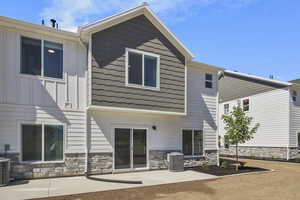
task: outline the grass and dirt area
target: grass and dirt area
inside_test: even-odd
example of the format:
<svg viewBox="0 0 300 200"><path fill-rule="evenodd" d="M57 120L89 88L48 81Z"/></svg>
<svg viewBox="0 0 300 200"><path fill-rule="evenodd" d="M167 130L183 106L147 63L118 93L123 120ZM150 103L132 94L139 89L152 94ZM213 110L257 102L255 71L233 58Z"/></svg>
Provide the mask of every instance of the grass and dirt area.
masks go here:
<svg viewBox="0 0 300 200"><path fill-rule="evenodd" d="M248 167L247 162L240 162L238 163L240 164L236 165L236 161L231 159L226 159L222 158L221 160L220 158L220 164L219 166L215 166L203 165L199 167L195 167L190 169L192 170L204 173L213 175L218 176L222 176L247 173L257 172L269 171L271 170L267 169L253 166L249 166ZM236 170L236 167L238 166L238 170Z"/></svg>
<svg viewBox="0 0 300 200"><path fill-rule="evenodd" d="M98 192L59 197L55 197L44 199L45 200L127 200L131 199L138 200L179 200L183 199L190 200L241 200L295 200L300 199L300 164L294 163L279 162L256 160L247 160L243 159L242 161L246 162L245 166L259 168L271 169L275 170L271 172L246 174L238 176L229 176L211 180L195 181L161 185L143 187L126 189L109 191Z"/></svg>

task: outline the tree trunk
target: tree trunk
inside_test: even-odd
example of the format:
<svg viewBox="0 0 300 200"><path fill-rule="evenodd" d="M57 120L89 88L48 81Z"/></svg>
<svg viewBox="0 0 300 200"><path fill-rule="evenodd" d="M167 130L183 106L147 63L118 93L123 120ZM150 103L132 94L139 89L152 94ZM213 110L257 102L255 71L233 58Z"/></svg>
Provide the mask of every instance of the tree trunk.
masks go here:
<svg viewBox="0 0 300 200"><path fill-rule="evenodd" d="M239 162L238 157L238 143L236 143L236 171L238 171Z"/></svg>

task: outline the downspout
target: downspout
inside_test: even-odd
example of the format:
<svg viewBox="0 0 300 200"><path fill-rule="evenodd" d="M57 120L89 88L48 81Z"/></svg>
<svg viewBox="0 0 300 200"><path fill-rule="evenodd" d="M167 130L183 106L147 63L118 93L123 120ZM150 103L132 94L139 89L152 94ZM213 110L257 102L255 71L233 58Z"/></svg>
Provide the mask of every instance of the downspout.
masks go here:
<svg viewBox="0 0 300 200"><path fill-rule="evenodd" d="M289 101L288 114L288 123L289 121L288 126L289 124L288 131L288 142L287 149L286 153L287 151L286 159L289 160L290 160L290 149L291 143L290 145L291 129L291 105L292 107L291 103L292 105L291 93L290 95L291 86L288 86Z"/></svg>
<svg viewBox="0 0 300 200"><path fill-rule="evenodd" d="M220 133L220 126L219 128L220 124L219 111L219 80L221 80L224 76L224 71L219 71L217 74L218 79L217 82L217 114L216 116L217 120L216 118L217 124L217 145L216 143L217 147L217 166L220 166L220 152L219 144L220 140L219 142L220 137L219 139Z"/></svg>
<svg viewBox="0 0 300 200"><path fill-rule="evenodd" d="M91 52L90 51L90 40L88 44L89 45L85 45L80 37L79 40L80 44L86 48L87 48L87 64L86 62L87 69L85 74L86 80L86 100L85 117L85 133L86 131L85 138L85 164L84 175L87 176L88 176L88 169L89 147L89 127L88 129L89 124L88 115L89 95L89 72L90 66L89 66L91 62L90 61Z"/></svg>

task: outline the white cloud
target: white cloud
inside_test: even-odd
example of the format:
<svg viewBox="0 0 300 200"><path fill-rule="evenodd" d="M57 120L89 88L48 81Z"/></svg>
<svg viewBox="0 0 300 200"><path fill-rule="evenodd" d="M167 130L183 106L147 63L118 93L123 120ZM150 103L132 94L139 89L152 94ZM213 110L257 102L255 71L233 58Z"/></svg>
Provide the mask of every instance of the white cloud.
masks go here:
<svg viewBox="0 0 300 200"><path fill-rule="evenodd" d="M155 13L156 13L165 20L172 22L180 21L184 20L188 18L196 12L199 7L217 3L225 6L229 6L236 7L245 5L257 0L50 0L48 7L44 8L41 13L41 17L47 21L52 18L54 18L58 21L60 28L73 31L76 31L77 26L105 17L130 8L139 5L143 2L148 2Z"/></svg>

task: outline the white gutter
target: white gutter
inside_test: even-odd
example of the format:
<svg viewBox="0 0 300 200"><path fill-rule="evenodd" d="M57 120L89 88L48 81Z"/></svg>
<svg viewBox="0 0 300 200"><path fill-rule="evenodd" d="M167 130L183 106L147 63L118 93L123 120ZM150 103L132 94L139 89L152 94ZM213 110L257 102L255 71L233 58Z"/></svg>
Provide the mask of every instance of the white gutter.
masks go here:
<svg viewBox="0 0 300 200"><path fill-rule="evenodd" d="M229 70L224 70L224 72L229 74L245 77L253 79L267 82L272 83L279 84L285 86L292 86L293 84L289 82L282 81L266 78L258 77L260 76L250 75L245 73L237 72Z"/></svg>

